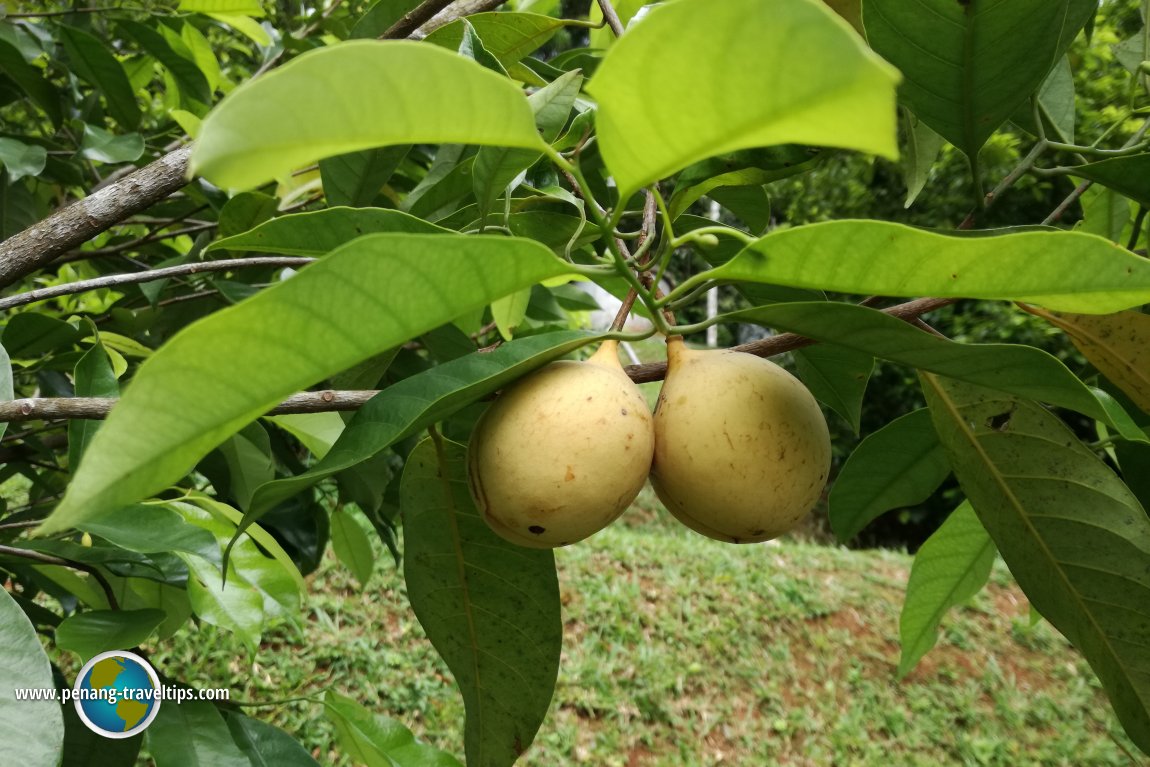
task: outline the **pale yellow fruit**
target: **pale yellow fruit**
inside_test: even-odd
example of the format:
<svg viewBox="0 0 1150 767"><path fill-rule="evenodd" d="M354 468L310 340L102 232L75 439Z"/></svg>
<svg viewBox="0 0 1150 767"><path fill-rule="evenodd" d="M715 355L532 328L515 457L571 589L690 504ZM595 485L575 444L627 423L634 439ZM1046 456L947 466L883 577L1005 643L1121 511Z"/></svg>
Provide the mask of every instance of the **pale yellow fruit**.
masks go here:
<svg viewBox="0 0 1150 767"><path fill-rule="evenodd" d="M672 514L695 531L719 540L742 543L770 540L792 529L817 502L830 472L831 450L827 424L815 399L797 379L775 364L749 354L725 350L699 351L687 349L680 337L668 340L668 371L655 411L656 451L650 480L657 494Z"/></svg>
<svg viewBox="0 0 1150 767"><path fill-rule="evenodd" d="M501 537L524 546L549 549L584 539L613 522L635 499L650 469L654 446L653 418L641 392L625 373L618 360L617 342L606 341L588 361L559 361L525 377L503 392L484 414L472 433L468 453L470 493L488 524Z"/></svg>

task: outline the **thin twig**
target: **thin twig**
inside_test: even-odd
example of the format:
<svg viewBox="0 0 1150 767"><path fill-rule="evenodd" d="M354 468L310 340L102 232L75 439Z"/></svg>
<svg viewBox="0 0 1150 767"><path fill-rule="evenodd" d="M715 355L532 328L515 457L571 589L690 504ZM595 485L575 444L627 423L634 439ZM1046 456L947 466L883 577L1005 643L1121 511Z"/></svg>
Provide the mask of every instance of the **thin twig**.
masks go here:
<svg viewBox="0 0 1150 767"><path fill-rule="evenodd" d="M598 4L609 27L616 37L620 37L624 34L625 29L616 11L609 0L598 0Z"/></svg>
<svg viewBox="0 0 1150 767"><path fill-rule="evenodd" d="M380 36L380 39L397 39L406 38L444 9L451 4L452 0L426 0L400 18Z"/></svg>
<svg viewBox="0 0 1150 767"><path fill-rule="evenodd" d="M0 555L6 555L46 564L61 566L88 573L98 582L105 595L109 607L114 610L118 610L119 606L113 589L108 581L98 569L88 564L50 555L35 551L0 544Z"/></svg>
<svg viewBox="0 0 1150 767"><path fill-rule="evenodd" d="M39 289L0 299L0 310L8 309L42 301L57 297L128 284L144 283L177 276L263 266L286 267L303 266L311 263L316 259L307 257L258 257L199 262L156 269L144 272L116 274Z"/></svg>
<svg viewBox="0 0 1150 767"><path fill-rule="evenodd" d="M1086 180L1081 183L1042 221L1042 225L1050 225L1058 221L1073 204L1092 186L1094 182L1090 180Z"/></svg>

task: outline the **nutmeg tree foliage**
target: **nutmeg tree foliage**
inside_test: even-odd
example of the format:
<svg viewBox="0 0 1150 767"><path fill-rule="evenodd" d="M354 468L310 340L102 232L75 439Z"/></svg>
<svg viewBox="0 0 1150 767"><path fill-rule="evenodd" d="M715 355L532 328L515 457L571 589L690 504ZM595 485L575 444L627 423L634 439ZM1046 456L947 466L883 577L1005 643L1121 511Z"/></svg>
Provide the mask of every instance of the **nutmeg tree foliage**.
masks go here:
<svg viewBox="0 0 1150 767"><path fill-rule="evenodd" d="M672 0L658 4L367 0L99 0L10 3L0 25L0 249L2 480L28 488L0 512L1 679L6 687L54 686L44 641L82 661L104 650L159 645L192 620L234 631L255 653L265 628L296 617L311 572L329 545L361 580L374 568L370 532L400 557L412 608L457 680L468 713L460 750L470 766L513 765L544 723L558 669L563 629L553 553L507 544L484 526L466 489L465 442L489 396L531 371L603 339L636 337L581 329L588 300L572 281L595 281L654 322L654 334L694 336L709 322L762 324L777 334L743 348L762 357L793 351L799 375L823 404L856 428L875 359L914 371L927 404L868 435L837 472L828 495L832 526L845 541L882 513L921 502L953 474L966 498L917 555L902 617L903 673L931 648L944 612L979 590L998 552L1032 603L1090 661L1130 739L1150 754L1150 321L1141 309L1150 299L1150 100L1150 3L1079 0ZM916 227L872 218L789 225L771 218L772 184L850 167L848 156L903 170L907 207L935 183L959 184L971 203L962 218L915 210ZM291 735L258 720L258 709L198 702L163 706L147 746L156 756L191 749L212 765L314 764ZM0 738L13 765L132 764L142 742L95 739L54 703L19 703L0 699ZM370 765L458 764L394 723L332 693L316 709L335 722L342 751ZM1070 339L1090 365L1077 370L1028 344L954 342L932 311L992 302L1007 316L1031 313ZM678 321L715 285L735 286L743 308L697 324ZM1121 5L1132 36L1094 39L1095 17ZM1009 135L1020 150L1004 174L983 151ZM936 171L939 155L962 160L962 180ZM662 364L628 367L634 381L659 380ZM1097 73L1076 101L1076 66Z"/></svg>

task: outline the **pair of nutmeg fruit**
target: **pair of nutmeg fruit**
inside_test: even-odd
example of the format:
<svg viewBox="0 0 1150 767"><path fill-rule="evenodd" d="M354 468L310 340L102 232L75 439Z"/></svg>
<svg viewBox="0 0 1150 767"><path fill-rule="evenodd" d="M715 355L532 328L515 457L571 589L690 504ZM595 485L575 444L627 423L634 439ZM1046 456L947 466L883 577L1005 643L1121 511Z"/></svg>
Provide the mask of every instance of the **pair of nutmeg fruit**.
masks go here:
<svg viewBox="0 0 1150 767"><path fill-rule="evenodd" d="M815 399L799 381L776 364L752 355L728 350L691 351L678 336L667 341L668 368L653 417L642 393L621 368L616 341L606 341L587 361L557 361L517 381L497 398L475 426L468 450L469 488L486 522L500 537L527 547L552 548L580 541L609 525L634 501L648 475L660 500L677 519L698 532L723 542L746 543L772 539L792 529L817 502L829 474L831 451L827 424Z"/></svg>

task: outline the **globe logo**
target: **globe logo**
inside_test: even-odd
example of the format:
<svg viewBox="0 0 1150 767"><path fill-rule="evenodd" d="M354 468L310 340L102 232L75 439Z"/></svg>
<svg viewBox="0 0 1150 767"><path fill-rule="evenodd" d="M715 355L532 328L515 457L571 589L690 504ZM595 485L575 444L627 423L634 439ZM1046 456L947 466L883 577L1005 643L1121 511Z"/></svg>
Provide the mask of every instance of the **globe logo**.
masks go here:
<svg viewBox="0 0 1150 767"><path fill-rule="evenodd" d="M161 704L161 686L157 673L148 662L136 654L124 651L103 652L89 660L81 670L73 690L73 696L78 716L92 731L109 738L128 738L144 730L155 719Z"/></svg>

